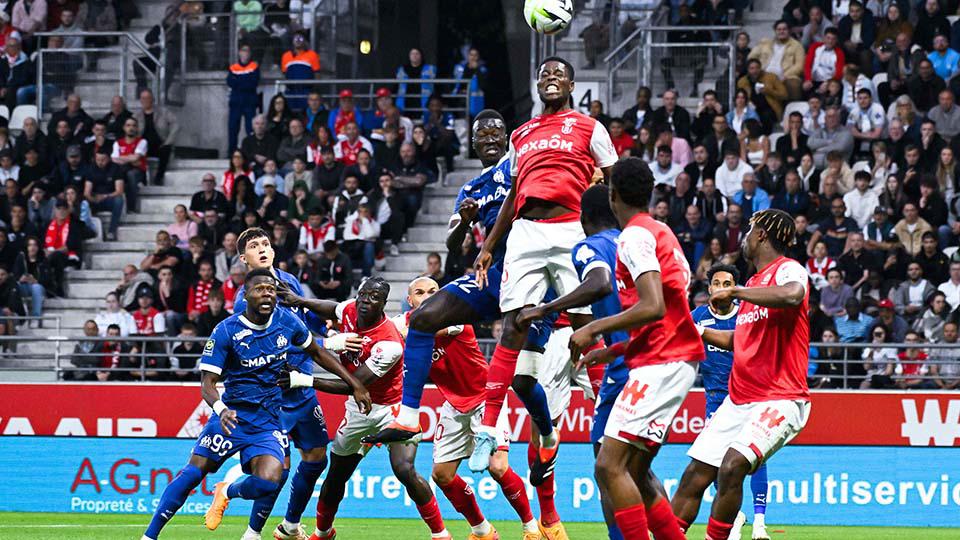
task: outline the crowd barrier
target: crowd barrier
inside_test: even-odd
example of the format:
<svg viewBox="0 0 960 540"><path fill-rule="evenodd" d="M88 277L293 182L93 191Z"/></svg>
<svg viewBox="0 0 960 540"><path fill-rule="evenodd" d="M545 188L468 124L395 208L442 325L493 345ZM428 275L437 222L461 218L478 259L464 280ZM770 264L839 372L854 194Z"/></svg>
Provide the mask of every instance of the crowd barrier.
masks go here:
<svg viewBox="0 0 960 540"><path fill-rule="evenodd" d="M201 400L198 385L65 384L3 384L0 416L0 511L151 513L170 478L185 464L194 439L213 414ZM768 523L790 524L955 526L960 506L960 468L955 449L960 441L960 394L928 392L911 393L822 391L813 393L812 417L800 437L771 460ZM598 493L592 474L593 453L589 441L593 404L577 391L560 424L564 442L556 472L559 513L568 521L600 521ZM340 513L341 517L368 517L371 502L382 517L412 517L416 513L390 468L384 449L374 449L351 479ZM688 461L684 451L704 426L702 391L691 392L673 423L669 443L662 448L653 468L672 495ZM493 519L513 519L512 511L488 475L471 475L464 466L460 472L473 486L486 513ZM418 470L429 471L441 397L435 388L427 388L421 413L426 439L417 455ZM527 475L525 444L529 420L522 406L512 395L508 404L513 435L512 466L523 476ZM239 460L232 460L190 496L182 514L203 514L211 500L214 482L241 476ZM343 417L343 397L320 394L319 398L332 433ZM240 516L250 511L247 504L236 500L228 512ZM441 509L449 516L456 512L441 495ZM704 520L713 496L710 492L700 516ZM282 493L276 512L279 516L288 495ZM750 516L750 500L746 496L744 510ZM293 468L300 459L294 451Z"/></svg>

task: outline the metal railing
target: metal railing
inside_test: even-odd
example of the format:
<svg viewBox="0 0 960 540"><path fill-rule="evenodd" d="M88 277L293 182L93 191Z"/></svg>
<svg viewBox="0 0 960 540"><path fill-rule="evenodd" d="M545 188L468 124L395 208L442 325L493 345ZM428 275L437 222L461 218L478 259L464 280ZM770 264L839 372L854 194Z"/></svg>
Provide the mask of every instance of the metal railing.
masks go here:
<svg viewBox="0 0 960 540"><path fill-rule="evenodd" d="M453 113L455 118L464 118L468 116L470 95L465 81L458 79L414 79L410 80L392 79L363 79L325 79L303 80L278 80L274 82L274 94L283 93L289 88L306 88L319 92L322 100L328 106L335 104L340 90L349 89L353 92L355 104L359 108L368 112L376 108L376 89L382 87L390 88L395 97L405 97L405 102L403 112L416 122L427 109L422 105L421 98L428 95L425 91L420 94L398 94L395 90L402 84L433 85L433 94L441 96L445 103L444 112ZM453 94L453 90L459 85L461 92Z"/></svg>
<svg viewBox="0 0 960 540"><path fill-rule="evenodd" d="M138 87L149 87L160 100L164 99L166 72L166 49L161 46L159 56L155 55L144 43L130 33L124 32L79 32L42 32L35 35L45 38L56 36L61 38L80 37L85 40L117 40L115 45L58 48L40 47L37 52L37 67L36 102L39 117L43 116L52 96L45 95L54 92L68 93L76 86L85 82L80 74L84 69L106 62L117 61L117 68L97 69L96 82L117 83L117 94L129 102L130 94L131 69L135 72Z"/></svg>

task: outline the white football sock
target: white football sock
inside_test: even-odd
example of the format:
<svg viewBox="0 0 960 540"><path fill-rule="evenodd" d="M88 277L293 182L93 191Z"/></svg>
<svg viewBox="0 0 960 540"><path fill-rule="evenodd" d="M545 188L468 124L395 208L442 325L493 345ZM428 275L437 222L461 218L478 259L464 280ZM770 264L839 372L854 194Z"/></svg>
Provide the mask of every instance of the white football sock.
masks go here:
<svg viewBox="0 0 960 540"><path fill-rule="evenodd" d="M408 427L419 427L419 410L405 405L401 405L399 413L396 418L398 424Z"/></svg>
<svg viewBox="0 0 960 540"><path fill-rule="evenodd" d="M754 515L754 519L753 524L755 527L765 527L765 515L761 513L758 513Z"/></svg>
<svg viewBox="0 0 960 540"><path fill-rule="evenodd" d="M558 444L559 440L557 430L556 428L551 431L550 435L540 435L541 446L545 448L553 448Z"/></svg>
<svg viewBox="0 0 960 540"><path fill-rule="evenodd" d="M451 536L448 530L445 528L444 530L438 533L433 533L431 534L431 538L448 538Z"/></svg>
<svg viewBox="0 0 960 540"><path fill-rule="evenodd" d="M531 521L523 523L523 528L524 532L539 532L539 526L536 519L529 520Z"/></svg>
<svg viewBox="0 0 960 540"><path fill-rule="evenodd" d="M299 528L299 522L295 523L292 523L284 519L281 524L282 528L288 533L295 533Z"/></svg>
<svg viewBox="0 0 960 540"><path fill-rule="evenodd" d="M492 526L488 520L484 519L481 523L475 526L471 526L472 533L473 533L479 536L483 536L489 534L491 530Z"/></svg>

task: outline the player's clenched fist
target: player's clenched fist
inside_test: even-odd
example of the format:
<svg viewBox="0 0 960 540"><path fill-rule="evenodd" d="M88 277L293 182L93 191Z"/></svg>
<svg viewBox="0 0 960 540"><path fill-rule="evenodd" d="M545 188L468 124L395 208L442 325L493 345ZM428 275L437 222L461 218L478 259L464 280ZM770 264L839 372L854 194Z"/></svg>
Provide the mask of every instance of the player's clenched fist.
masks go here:
<svg viewBox="0 0 960 540"><path fill-rule="evenodd" d="M479 211L479 205L475 199L468 197L461 201L458 212L462 222L471 223L476 219Z"/></svg>

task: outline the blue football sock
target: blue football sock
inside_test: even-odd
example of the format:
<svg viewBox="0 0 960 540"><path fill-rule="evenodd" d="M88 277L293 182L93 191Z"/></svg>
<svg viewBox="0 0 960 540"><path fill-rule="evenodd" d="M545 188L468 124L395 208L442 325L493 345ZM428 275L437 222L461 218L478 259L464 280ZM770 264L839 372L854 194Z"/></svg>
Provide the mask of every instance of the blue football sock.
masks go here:
<svg viewBox="0 0 960 540"><path fill-rule="evenodd" d="M426 333L410 328L407 335L404 353L404 369L402 405L415 409L420 407L423 392L432 364L432 358L434 343L434 334Z"/></svg>
<svg viewBox="0 0 960 540"><path fill-rule="evenodd" d="M249 527L256 532L261 532L275 505L277 499L289 474L289 469L284 469L281 478L279 485L276 490L269 494L254 501L251 510L249 521Z"/></svg>
<svg viewBox="0 0 960 540"><path fill-rule="evenodd" d="M204 473L194 465L187 465L182 469L163 491L156 511L145 533L148 538L157 539L162 529L183 505L192 490L198 486L204 477Z"/></svg>
<svg viewBox="0 0 960 540"><path fill-rule="evenodd" d="M608 525L608 534L609 540L625 540L622 534L619 529L616 525Z"/></svg>
<svg viewBox="0 0 960 540"><path fill-rule="evenodd" d="M753 493L754 509L754 514L765 514L768 486L767 471L766 464L762 464L751 476L751 489Z"/></svg>
<svg viewBox="0 0 960 540"><path fill-rule="evenodd" d="M313 462L301 461L291 481L291 492L285 517L286 521L292 523L299 523L301 518L312 495L317 482L327 465L327 460L325 456L321 461Z"/></svg>
<svg viewBox="0 0 960 540"><path fill-rule="evenodd" d="M231 499L238 498L249 500L255 500L268 495L275 491L279 488L278 484L258 477L253 475L249 475L241 481L235 482L229 486L226 491L227 497Z"/></svg>
<svg viewBox="0 0 960 540"><path fill-rule="evenodd" d="M546 395L542 386L537 382L532 385L530 392L516 392L518 398L522 401L531 417L531 421L536 425L542 436L549 436L553 431L553 426Z"/></svg>

